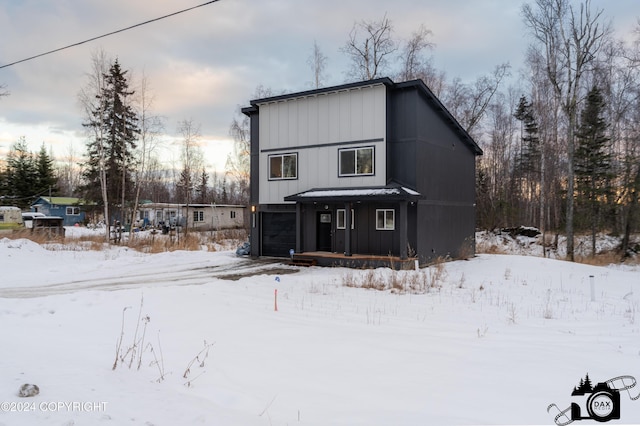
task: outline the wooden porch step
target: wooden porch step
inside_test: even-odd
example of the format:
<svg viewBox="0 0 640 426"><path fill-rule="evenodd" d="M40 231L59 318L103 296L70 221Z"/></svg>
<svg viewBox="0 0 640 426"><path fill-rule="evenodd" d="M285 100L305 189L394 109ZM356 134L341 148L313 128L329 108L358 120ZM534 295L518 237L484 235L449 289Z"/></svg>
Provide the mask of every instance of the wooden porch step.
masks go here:
<svg viewBox="0 0 640 426"><path fill-rule="evenodd" d="M291 260L289 264L293 266L299 266L308 267L317 265L317 260L315 259L311 259L293 258L295 259Z"/></svg>

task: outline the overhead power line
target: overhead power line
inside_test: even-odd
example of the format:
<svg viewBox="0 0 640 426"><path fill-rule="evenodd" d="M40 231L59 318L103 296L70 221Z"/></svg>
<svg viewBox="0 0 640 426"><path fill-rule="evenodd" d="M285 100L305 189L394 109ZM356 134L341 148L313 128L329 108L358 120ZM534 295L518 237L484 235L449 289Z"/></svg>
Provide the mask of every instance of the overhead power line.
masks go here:
<svg viewBox="0 0 640 426"><path fill-rule="evenodd" d="M95 37L88 39L46 52L33 56L0 66L0 69L12 66L24 62L57 52L74 47L106 37L154 22L180 14L186 12L217 2L218 0L211 0L204 3L172 13L124 28L114 31Z"/></svg>

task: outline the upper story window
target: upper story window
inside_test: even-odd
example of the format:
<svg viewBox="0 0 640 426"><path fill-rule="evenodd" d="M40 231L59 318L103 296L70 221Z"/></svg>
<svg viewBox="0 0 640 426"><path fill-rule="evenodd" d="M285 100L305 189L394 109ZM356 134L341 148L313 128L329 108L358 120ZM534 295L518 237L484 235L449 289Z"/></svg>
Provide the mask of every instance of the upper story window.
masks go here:
<svg viewBox="0 0 640 426"><path fill-rule="evenodd" d="M283 154L271 155L268 157L269 161L269 179L272 180L297 179L297 153L289 153L287 154Z"/></svg>
<svg viewBox="0 0 640 426"><path fill-rule="evenodd" d="M351 176L374 175L374 147L362 147L360 148L347 148L339 150L339 176Z"/></svg>
<svg viewBox="0 0 640 426"><path fill-rule="evenodd" d="M67 216L74 215L79 215L80 213L80 211L79 207L66 207L66 214Z"/></svg>

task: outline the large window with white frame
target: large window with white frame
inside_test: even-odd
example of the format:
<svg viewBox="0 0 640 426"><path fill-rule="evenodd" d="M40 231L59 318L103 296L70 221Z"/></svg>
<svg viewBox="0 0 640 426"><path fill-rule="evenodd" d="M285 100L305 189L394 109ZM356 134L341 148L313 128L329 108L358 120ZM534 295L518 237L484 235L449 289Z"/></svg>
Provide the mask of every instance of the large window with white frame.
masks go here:
<svg viewBox="0 0 640 426"><path fill-rule="evenodd" d="M395 209L376 209L376 230L395 230Z"/></svg>
<svg viewBox="0 0 640 426"><path fill-rule="evenodd" d="M279 154L269 155L268 159L269 169L269 180L276 180L297 179L297 153L287 153L285 154Z"/></svg>
<svg viewBox="0 0 640 426"><path fill-rule="evenodd" d="M346 209L337 209L336 220L336 228L339 229L346 229ZM354 209L351 209L351 229L354 229Z"/></svg>
<svg viewBox="0 0 640 426"><path fill-rule="evenodd" d="M359 176L374 175L374 147L358 147L356 148L349 148L339 149L339 176L343 177L350 176Z"/></svg>

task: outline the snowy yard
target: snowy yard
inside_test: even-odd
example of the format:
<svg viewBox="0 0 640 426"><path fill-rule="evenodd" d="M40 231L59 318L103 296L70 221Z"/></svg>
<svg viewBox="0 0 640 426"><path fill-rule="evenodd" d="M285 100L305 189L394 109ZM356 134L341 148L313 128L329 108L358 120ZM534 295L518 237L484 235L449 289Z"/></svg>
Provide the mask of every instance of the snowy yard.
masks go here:
<svg viewBox="0 0 640 426"><path fill-rule="evenodd" d="M4 338L0 368L0 425L376 425L553 424L557 409L546 412L551 402L565 410L575 399L570 393L588 373L593 384L624 375L640 378L640 269L627 266L598 267L520 255L486 255L414 271L396 272L382 268L374 272L339 268L296 268L275 264L259 265L255 275L233 280L226 274L238 269L251 272L252 264L230 252L176 252L148 255L117 247L107 251L47 250L31 241L0 239L0 317ZM640 424L639 387L620 392L620 418L610 424ZM422 283L421 292L383 291L346 286L347 282L368 282ZM24 382L38 385L41 393L31 398L20 398L17 391ZM115 371L116 349L120 340L120 355Z"/></svg>

